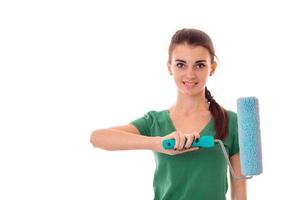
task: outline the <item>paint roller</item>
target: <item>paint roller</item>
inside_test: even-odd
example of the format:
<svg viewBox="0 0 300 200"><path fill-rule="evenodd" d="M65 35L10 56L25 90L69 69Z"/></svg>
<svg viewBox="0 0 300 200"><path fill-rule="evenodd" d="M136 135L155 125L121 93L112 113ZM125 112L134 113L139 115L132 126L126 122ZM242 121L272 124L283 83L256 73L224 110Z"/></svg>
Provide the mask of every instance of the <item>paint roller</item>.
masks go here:
<svg viewBox="0 0 300 200"><path fill-rule="evenodd" d="M214 147L215 143L219 143L222 150L225 158L230 170L232 176L236 179L249 179L256 175L261 174L263 170L262 165L262 157L261 144L260 129L259 106L258 99L255 97L242 97L237 99L237 111L239 144L240 154L241 168L242 176L237 176L232 167L226 150L222 141L218 139L214 139L213 136L202 136L198 139L194 140L191 146L194 147L209 148ZM173 149L175 146L175 139L167 139L162 142L163 148L166 149Z"/></svg>

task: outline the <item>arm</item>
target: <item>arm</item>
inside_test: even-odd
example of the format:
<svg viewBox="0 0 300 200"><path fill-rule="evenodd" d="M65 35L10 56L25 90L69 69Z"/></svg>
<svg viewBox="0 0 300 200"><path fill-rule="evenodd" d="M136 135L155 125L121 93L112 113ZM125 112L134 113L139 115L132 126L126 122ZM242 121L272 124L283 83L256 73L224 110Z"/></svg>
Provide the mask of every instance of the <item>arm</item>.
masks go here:
<svg viewBox="0 0 300 200"><path fill-rule="evenodd" d="M238 179L238 180L230 176L231 186L231 196L232 200L245 200L247 199L246 188L246 180L242 179ZM230 157L230 161L233 168L237 176L241 176L240 156L239 153Z"/></svg>
<svg viewBox="0 0 300 200"><path fill-rule="evenodd" d="M163 137L155 136L157 137L150 137L141 135L138 129L132 124L127 125L114 127L106 129L99 129L94 131L91 135L90 142L96 147L111 151L118 150L129 150L146 149L170 155L182 154L190 151L194 151L200 149L197 147L193 148L189 148L185 150L176 151L174 150L167 150L163 149L162 144L163 139L177 138L178 141L179 139L175 134L179 134L176 131L167 135ZM179 138L183 140L184 136Z"/></svg>
<svg viewBox="0 0 300 200"><path fill-rule="evenodd" d="M100 148L111 151L118 150L131 150L144 149L153 150L159 146L161 142L160 137L149 137L141 135L136 127L130 124L126 125L113 127L105 129L100 129L93 131L90 138L90 142L92 143L94 147Z"/></svg>

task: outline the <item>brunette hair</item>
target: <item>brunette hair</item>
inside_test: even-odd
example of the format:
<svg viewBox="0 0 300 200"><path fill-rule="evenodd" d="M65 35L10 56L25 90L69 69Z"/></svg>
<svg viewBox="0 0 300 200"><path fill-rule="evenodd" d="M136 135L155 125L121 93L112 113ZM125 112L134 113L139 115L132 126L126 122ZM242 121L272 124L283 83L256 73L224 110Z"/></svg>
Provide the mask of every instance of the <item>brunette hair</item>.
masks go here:
<svg viewBox="0 0 300 200"><path fill-rule="evenodd" d="M187 43L188 45L195 46L201 46L207 49L210 55L211 59L211 63L215 63L215 50L211 38L204 32L200 30L194 29L183 29L176 31L172 37L171 42L169 46L169 55L168 62L171 63L171 54L174 49L176 45ZM209 109L212 115L214 121L214 125L216 132L215 138L223 140L227 137L228 133L228 115L225 109L220 105L216 101L211 94L209 90L205 86L205 96L209 104Z"/></svg>

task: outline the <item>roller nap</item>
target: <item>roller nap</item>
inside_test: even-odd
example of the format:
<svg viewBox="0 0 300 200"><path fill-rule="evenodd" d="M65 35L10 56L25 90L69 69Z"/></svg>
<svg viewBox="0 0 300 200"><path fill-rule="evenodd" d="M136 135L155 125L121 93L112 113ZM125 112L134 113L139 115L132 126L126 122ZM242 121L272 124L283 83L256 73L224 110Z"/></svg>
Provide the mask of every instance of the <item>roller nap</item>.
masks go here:
<svg viewBox="0 0 300 200"><path fill-rule="evenodd" d="M259 108L258 99L255 97L245 97L237 99L238 130L239 134L240 160L241 160L241 170L243 175L248 176L258 175L262 173L263 169L262 164L262 157L261 142L260 129Z"/></svg>

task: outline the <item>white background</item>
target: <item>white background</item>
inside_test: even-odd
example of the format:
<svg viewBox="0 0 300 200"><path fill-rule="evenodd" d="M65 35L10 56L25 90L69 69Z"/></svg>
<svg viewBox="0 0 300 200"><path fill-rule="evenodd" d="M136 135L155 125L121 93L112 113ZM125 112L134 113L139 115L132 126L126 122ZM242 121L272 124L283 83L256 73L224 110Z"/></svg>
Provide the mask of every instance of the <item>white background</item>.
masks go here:
<svg viewBox="0 0 300 200"><path fill-rule="evenodd" d="M300 39L299 20L299 7L295 1L187 1L134 1L130 0L90 1L11 1L0 2L0 199L6 200L15 199L112 199L151 200L153 196L152 181L155 165L152 151L119 151L111 152L93 148L89 141L90 133L96 129L126 124L150 110L160 110L170 107L176 100L176 87L171 76L166 72L167 50L171 37L176 30L183 28L198 28L208 33L213 40L220 63L215 75L209 79L208 86L216 100L226 108L236 111L236 98L243 96L258 96L260 104L264 173L248 181L248 198L257 200L264 199L300 199L298 182L300 178L299 171L299 106L298 86L300 81L298 76Z"/></svg>

